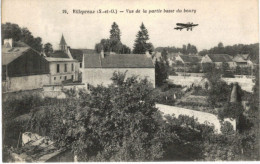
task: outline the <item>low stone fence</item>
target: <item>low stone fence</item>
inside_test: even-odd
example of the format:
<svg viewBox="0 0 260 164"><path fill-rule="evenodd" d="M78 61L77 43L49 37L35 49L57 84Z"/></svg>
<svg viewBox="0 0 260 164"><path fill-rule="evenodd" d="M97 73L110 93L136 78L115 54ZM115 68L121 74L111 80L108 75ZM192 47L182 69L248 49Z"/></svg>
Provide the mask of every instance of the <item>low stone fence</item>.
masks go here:
<svg viewBox="0 0 260 164"><path fill-rule="evenodd" d="M81 83L75 83L77 84L72 84L56 85L44 85L43 88L43 96L45 97L56 98L61 99L66 98L66 94L62 91L72 89L78 90L79 89L84 89L86 87L85 84Z"/></svg>
<svg viewBox="0 0 260 164"><path fill-rule="evenodd" d="M209 123L210 125L214 125L215 129L217 133L221 133L221 125L220 121L216 115L209 113L198 111L193 110L179 107L166 105L160 104L156 104L156 106L163 114L164 115L170 115L175 114L173 115L177 118L180 115L185 115L190 117L194 117L198 122L202 124ZM230 122L233 127L234 130L236 130L236 121L234 120L228 119L224 119L224 121L226 121Z"/></svg>

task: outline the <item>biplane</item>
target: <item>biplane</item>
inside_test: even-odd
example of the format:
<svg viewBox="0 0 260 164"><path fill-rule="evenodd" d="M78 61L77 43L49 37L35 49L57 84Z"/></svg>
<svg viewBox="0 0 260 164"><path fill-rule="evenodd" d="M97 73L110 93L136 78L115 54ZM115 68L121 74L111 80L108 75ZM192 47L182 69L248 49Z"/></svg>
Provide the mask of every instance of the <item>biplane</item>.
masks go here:
<svg viewBox="0 0 260 164"><path fill-rule="evenodd" d="M173 28L176 30L180 30L180 31L185 28L187 29L187 31L191 30L192 32L192 28L196 26L198 26L198 24L193 24L192 22L190 23L185 23L187 24L183 23L176 23L177 27Z"/></svg>

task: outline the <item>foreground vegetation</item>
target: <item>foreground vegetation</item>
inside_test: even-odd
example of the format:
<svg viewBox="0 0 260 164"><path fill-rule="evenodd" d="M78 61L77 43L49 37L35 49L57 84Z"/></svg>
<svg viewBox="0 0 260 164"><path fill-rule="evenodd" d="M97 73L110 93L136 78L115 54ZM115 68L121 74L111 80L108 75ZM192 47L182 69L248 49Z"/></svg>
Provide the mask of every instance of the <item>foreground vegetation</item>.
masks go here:
<svg viewBox="0 0 260 164"><path fill-rule="evenodd" d="M37 133L44 136L48 136L55 142L56 146L69 149L73 154L78 156L79 161L146 161L189 160L257 160L256 132L252 128L241 131L235 132L230 128L230 124L224 122L221 129L224 134L214 134L214 127L206 124L202 125L198 123L196 119L181 115L177 118L168 115L164 120L155 105L158 97L151 85L146 79L139 79L136 77L125 78L125 74L115 73L112 78L113 82L109 87L100 86L91 88L90 92L82 90L76 91L70 90L66 92L68 98L60 100L54 99L49 99L28 95L19 99L7 100L4 104L3 108L4 126L4 143L3 145L5 161L11 146L16 149L19 133L29 131ZM10 142L13 138L14 143Z"/></svg>

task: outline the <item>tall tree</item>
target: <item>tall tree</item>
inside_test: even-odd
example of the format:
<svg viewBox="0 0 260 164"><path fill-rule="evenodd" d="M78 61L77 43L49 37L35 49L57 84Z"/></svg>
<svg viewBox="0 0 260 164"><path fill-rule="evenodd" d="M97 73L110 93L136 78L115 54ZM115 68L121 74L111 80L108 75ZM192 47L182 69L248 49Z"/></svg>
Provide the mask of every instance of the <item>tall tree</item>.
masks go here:
<svg viewBox="0 0 260 164"><path fill-rule="evenodd" d="M138 31L134 45L133 53L138 54L145 54L146 51L150 51L148 52L151 54L153 50L153 44L148 42L149 38L148 30L146 28L143 23L142 23L140 27L140 31Z"/></svg>
<svg viewBox="0 0 260 164"><path fill-rule="evenodd" d="M119 27L114 21L111 27L110 34L110 49L112 52L116 52L119 53L122 47L122 44L120 40L120 34L121 36Z"/></svg>
<svg viewBox="0 0 260 164"><path fill-rule="evenodd" d="M159 61L156 58L155 67L155 80L156 86L162 86L164 82L168 77L169 73L169 64L167 60L166 61L161 57Z"/></svg>
<svg viewBox="0 0 260 164"><path fill-rule="evenodd" d="M110 36L110 40L115 40L120 41L121 40L120 37L121 33L119 27L116 23L117 22L113 22L112 27L111 25Z"/></svg>
<svg viewBox="0 0 260 164"><path fill-rule="evenodd" d="M111 27L110 34L110 38L108 39L101 39L100 43L98 43L95 45L95 49L97 53L100 53L102 49L103 50L106 52L114 52L120 54L129 54L131 51L131 49L122 43L120 39L121 33L119 27L116 23L117 22L113 22L112 26Z"/></svg>
<svg viewBox="0 0 260 164"><path fill-rule="evenodd" d="M162 53L161 54L162 57L164 61L168 61L168 54L166 50L167 49L163 49Z"/></svg>
<svg viewBox="0 0 260 164"><path fill-rule="evenodd" d="M44 43L44 47L43 50L46 55L46 56L50 56L48 55L53 52L53 48L51 43L46 43L45 45Z"/></svg>

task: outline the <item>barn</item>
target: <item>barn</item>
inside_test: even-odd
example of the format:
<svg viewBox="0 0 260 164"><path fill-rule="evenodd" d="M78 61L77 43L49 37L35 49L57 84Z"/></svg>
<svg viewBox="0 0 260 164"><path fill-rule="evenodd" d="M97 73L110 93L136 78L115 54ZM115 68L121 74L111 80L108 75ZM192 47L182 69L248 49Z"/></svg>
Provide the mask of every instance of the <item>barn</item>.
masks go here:
<svg viewBox="0 0 260 164"><path fill-rule="evenodd" d="M41 88L42 86L50 83L49 70L49 63L41 54L22 42L15 42L11 39L5 39L2 48L2 88L3 92L26 90Z"/></svg>

